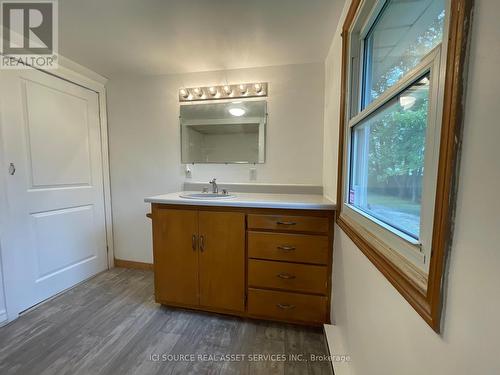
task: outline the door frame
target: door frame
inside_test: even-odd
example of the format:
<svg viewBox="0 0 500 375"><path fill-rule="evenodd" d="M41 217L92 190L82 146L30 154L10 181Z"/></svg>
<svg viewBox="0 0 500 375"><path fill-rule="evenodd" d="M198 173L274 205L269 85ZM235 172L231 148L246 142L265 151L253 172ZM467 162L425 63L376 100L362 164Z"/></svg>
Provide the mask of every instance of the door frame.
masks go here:
<svg viewBox="0 0 500 375"><path fill-rule="evenodd" d="M110 185L109 154L108 131L106 96L106 90L105 86L108 80L102 76L81 65L59 55L59 68L52 70L39 70L45 73L64 80L95 92L98 96L99 121L100 131L101 153L103 180L103 187L105 224L107 251L107 265L109 269L114 267L114 251L113 242L111 190ZM2 246L2 240L5 236L4 232L8 218L6 209L8 204L7 195L7 161L5 157L5 151L0 141L0 267L2 267L2 252L6 250ZM8 305L6 302L8 321L14 320L17 316L12 316L8 309ZM5 290L0 291L0 298L4 298L5 303L5 291L6 287L5 283L0 283ZM2 125L0 122L0 140L2 137ZM3 277L3 270L0 269L0 277Z"/></svg>

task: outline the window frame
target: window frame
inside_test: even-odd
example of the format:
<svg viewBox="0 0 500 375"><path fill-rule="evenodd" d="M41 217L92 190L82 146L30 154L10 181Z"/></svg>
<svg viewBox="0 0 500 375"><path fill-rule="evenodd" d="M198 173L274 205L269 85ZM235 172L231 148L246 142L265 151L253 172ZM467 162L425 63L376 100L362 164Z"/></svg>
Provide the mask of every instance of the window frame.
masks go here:
<svg viewBox="0 0 500 375"><path fill-rule="evenodd" d="M430 256L434 199L432 192L435 188L437 170L437 149L440 129L438 125L440 113L438 104L441 100L442 87L440 77L441 47L437 46L427 54L417 66L411 70L397 83L385 91L381 96L374 100L360 112L347 121L344 141L347 150L351 150L352 130L364 120L384 108L386 104L410 87L423 76L430 73L428 121L426 132L426 150L424 160L425 173L423 179L420 234L418 240L349 203L346 202L350 191L351 157L346 157L344 161L344 169L346 173L343 189L345 215L358 224L363 226L388 246L379 245L377 250L383 253L390 251L386 248L396 249L411 262L419 276L418 280L426 279L427 275ZM419 287L425 290L426 284L419 283Z"/></svg>
<svg viewBox="0 0 500 375"><path fill-rule="evenodd" d="M458 154L460 143L463 105L462 98L464 83L467 43L473 4L473 0L447 0L442 43L429 52L418 65L404 75L400 81L364 107L363 67L366 50L364 40L387 4L387 0L352 0L342 30L342 64L339 137L338 194L337 223L341 228L436 332L440 331L443 274L446 252L451 243L452 223L457 177ZM375 219L347 202L349 194L350 154L350 140L353 127L368 116L374 113L426 73L430 70L429 111L426 139L421 215L420 244L409 236L403 236L387 224L383 225Z"/></svg>

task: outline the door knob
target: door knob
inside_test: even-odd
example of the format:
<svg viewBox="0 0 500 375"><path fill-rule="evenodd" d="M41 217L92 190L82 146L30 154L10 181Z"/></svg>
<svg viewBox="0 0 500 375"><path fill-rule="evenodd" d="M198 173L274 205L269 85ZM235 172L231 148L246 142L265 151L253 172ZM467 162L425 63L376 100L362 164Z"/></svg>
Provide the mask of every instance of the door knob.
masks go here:
<svg viewBox="0 0 500 375"><path fill-rule="evenodd" d="M16 171L16 169L14 163L10 163L9 168L9 173L10 175L14 175Z"/></svg>

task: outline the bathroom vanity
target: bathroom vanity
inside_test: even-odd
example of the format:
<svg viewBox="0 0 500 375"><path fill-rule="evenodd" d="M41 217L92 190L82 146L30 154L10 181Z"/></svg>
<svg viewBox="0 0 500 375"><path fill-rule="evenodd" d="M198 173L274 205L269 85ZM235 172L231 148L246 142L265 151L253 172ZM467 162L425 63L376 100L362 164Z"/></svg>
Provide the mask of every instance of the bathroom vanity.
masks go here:
<svg viewBox="0 0 500 375"><path fill-rule="evenodd" d="M155 300L161 304L250 317L313 325L328 323L330 319L331 276L333 237L334 204L320 195L237 193L234 197L198 199L181 198L187 193L173 193L144 199L152 205L153 239L155 286Z"/></svg>

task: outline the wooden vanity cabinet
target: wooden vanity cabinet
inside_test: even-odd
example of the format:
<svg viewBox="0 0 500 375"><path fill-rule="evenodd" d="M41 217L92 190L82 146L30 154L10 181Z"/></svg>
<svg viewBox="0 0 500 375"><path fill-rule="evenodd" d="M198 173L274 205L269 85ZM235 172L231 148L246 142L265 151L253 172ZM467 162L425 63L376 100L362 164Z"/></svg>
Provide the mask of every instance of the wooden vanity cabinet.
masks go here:
<svg viewBox="0 0 500 375"><path fill-rule="evenodd" d="M267 212L247 214L247 254L248 272L247 279L248 289L247 312L248 316L299 323L320 325L329 322L333 236L333 211L295 211L271 210Z"/></svg>
<svg viewBox="0 0 500 375"><path fill-rule="evenodd" d="M290 210L170 205L153 203L151 216L153 220L153 242L156 301L163 304L224 313L242 316L312 325L318 325L329 322L333 236L333 210Z"/></svg>
<svg viewBox="0 0 500 375"><path fill-rule="evenodd" d="M232 311L243 312L245 308L245 213L234 212L198 211L199 235L199 264L200 306Z"/></svg>
<svg viewBox="0 0 500 375"><path fill-rule="evenodd" d="M198 268L199 254L196 243L198 232L198 212L189 210L163 209L153 207L153 244L155 297L157 302L194 306L199 304L199 272Z"/></svg>
<svg viewBox="0 0 500 375"><path fill-rule="evenodd" d="M153 205L153 242L155 293L156 301L163 304L195 308L204 308L225 311L243 312L245 307L245 213L205 211L190 209L174 209L159 205Z"/></svg>

